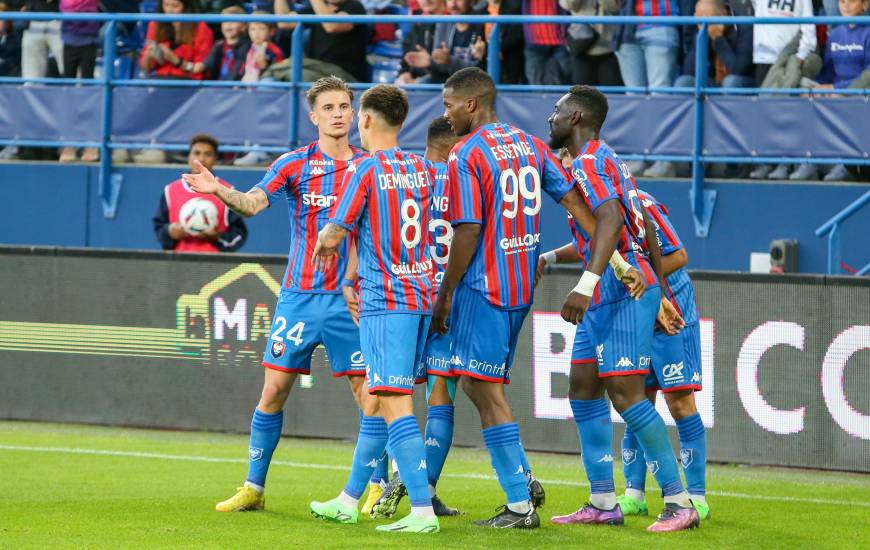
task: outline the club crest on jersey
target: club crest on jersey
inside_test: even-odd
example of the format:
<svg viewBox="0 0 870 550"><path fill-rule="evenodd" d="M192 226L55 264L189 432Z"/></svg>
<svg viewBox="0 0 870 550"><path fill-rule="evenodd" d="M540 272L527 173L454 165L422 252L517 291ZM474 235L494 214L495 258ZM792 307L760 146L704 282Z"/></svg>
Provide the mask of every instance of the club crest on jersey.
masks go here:
<svg viewBox="0 0 870 550"><path fill-rule="evenodd" d="M256 461L262 458L263 454L263 449L261 448L249 447L249 456L251 461Z"/></svg>
<svg viewBox="0 0 870 550"><path fill-rule="evenodd" d="M277 358L282 357L286 349L286 343L279 341L273 341L271 347L271 354Z"/></svg>
<svg viewBox="0 0 870 550"><path fill-rule="evenodd" d="M630 465L636 460L637 456L637 449L626 448L622 450L622 460L625 465Z"/></svg>
<svg viewBox="0 0 870 550"><path fill-rule="evenodd" d="M680 460L683 468L686 468L693 463L693 449L680 449Z"/></svg>

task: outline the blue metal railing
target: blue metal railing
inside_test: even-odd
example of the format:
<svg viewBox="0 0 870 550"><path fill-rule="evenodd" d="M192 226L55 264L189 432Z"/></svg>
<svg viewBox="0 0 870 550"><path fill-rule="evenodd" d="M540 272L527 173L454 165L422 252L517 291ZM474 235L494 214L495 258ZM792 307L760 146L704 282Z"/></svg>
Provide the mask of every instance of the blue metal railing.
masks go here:
<svg viewBox="0 0 870 550"><path fill-rule="evenodd" d="M867 191L860 197L851 203L825 223L817 229L815 233L818 238L828 234L827 274L842 274L840 234L840 228L842 223L858 211L870 201L870 191ZM861 276L870 273L870 262L857 271L856 275Z"/></svg>
<svg viewBox="0 0 870 550"><path fill-rule="evenodd" d="M395 23L417 23L422 19L415 15L386 16L382 15L350 16L291 15L141 14L3 12L1 20L79 20L108 22L104 34L103 64L104 70L101 80L0 78L0 85L29 83L74 85L101 85L103 89L101 138L99 143L49 140L27 140L0 139L0 145L83 146L99 146L102 152L100 162L100 186L105 216L113 217L121 186L120 176L112 174L111 150L115 148L148 147L175 150L187 148L154 143L138 144L113 144L111 140L113 87L122 86L197 87L240 87L247 86L291 89L289 100L289 145L297 145L299 136L299 91L309 87L302 81L303 33L304 25L329 22L348 22L356 24ZM253 83L206 81L136 80L114 79L115 48L118 22L147 22L151 21L220 23L226 21L297 23L292 35L291 61L292 69L290 82L259 82ZM703 164L710 162L734 163L749 162L784 162L870 164L867 158L747 157L703 155L703 100L707 94L825 94L868 95L870 90L798 90L742 88L712 88L707 86L708 45L707 28L710 24L744 25L749 24L853 24L870 25L870 16L852 17L820 17L784 18L667 16L663 17L623 16L425 16L427 23L494 23L488 47L489 51L500 51L499 26L505 24L552 23L562 24L587 23L616 25L650 23L667 26L698 25L695 68L696 80L694 88L656 88L600 87L605 93L666 93L692 95L694 99L694 127L692 155L622 155L627 159L663 160L692 163L692 182L690 199L697 236L705 238L708 234L716 199L715 190L705 189ZM551 92L566 92L569 86L538 86L498 85L500 91ZM500 75L499 55L488 55L487 70L498 83ZM408 85L408 90L440 90L440 85ZM256 149L270 152L281 149L274 147L228 147L224 150ZM366 84L355 84L353 88L366 88Z"/></svg>

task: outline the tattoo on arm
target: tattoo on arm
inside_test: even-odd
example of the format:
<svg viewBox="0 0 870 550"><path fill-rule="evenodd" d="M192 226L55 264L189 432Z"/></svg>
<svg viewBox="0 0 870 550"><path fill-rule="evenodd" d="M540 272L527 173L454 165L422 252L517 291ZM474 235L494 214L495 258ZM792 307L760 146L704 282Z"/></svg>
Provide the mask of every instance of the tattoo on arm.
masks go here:
<svg viewBox="0 0 870 550"><path fill-rule="evenodd" d="M265 194L261 189L255 188L245 194L235 189L220 186L217 193L218 198L228 206L233 211L240 215L248 217L255 215L264 209L268 204Z"/></svg>
<svg viewBox="0 0 870 550"><path fill-rule="evenodd" d="M328 223L322 230L320 239L325 247L332 249L338 247L342 240L346 235L348 231L344 228L334 223Z"/></svg>

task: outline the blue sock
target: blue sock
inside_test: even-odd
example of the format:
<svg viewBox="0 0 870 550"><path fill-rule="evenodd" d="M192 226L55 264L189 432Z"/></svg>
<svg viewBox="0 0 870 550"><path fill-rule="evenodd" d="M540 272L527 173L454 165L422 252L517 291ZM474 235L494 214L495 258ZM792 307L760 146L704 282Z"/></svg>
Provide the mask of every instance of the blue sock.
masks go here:
<svg viewBox="0 0 870 550"><path fill-rule="evenodd" d="M706 446L705 429L699 413L690 416L676 421L681 448L680 457L690 495L705 495L706 461Z"/></svg>
<svg viewBox="0 0 870 550"><path fill-rule="evenodd" d="M428 477L426 463L426 454L421 434L415 418L412 414L395 420L388 426L390 449L399 467L401 477L407 489L411 506L414 507L431 506L431 500L428 489Z"/></svg>
<svg viewBox="0 0 870 550"><path fill-rule="evenodd" d="M630 427L626 427L622 443L622 457L624 474L627 489L634 489L642 492L645 491L646 467L646 463L643 451L640 447L639 442Z"/></svg>
<svg viewBox="0 0 870 550"><path fill-rule="evenodd" d="M581 443L581 455L587 477L590 481L591 494L610 493L615 492L613 473L613 441L612 422L610 416L610 409L606 399L603 397L595 400L570 400L570 404L578 431Z"/></svg>
<svg viewBox="0 0 870 550"><path fill-rule="evenodd" d="M490 453L492 467L496 473L500 484L506 494L508 504L524 503L530 500L525 471L527 471L527 461L520 441L519 426L514 422L489 427L482 430L484 441Z"/></svg>
<svg viewBox="0 0 870 550"><path fill-rule="evenodd" d="M645 455L648 467L661 487L663 497L673 496L683 492L683 485L664 422L650 402L646 398L629 407L620 414L637 438Z"/></svg>
<svg viewBox="0 0 870 550"><path fill-rule="evenodd" d="M383 417L375 417L363 416L361 422L350 475L344 491L348 495L358 500L364 491L373 471L384 454L387 441L387 427Z"/></svg>
<svg viewBox="0 0 870 550"><path fill-rule="evenodd" d="M425 438L425 446L428 476L428 483L435 487L452 444L454 429L454 405L435 405L428 408Z"/></svg>
<svg viewBox="0 0 870 550"><path fill-rule="evenodd" d="M369 480L369 483L379 484L388 482L389 477L389 458L385 450L379 459L377 467L375 467Z"/></svg>
<svg viewBox="0 0 870 550"><path fill-rule="evenodd" d="M279 441L283 423L283 410L273 414L268 414L255 409L252 419L249 449L249 467L246 481L259 487L264 488L270 462L274 451Z"/></svg>

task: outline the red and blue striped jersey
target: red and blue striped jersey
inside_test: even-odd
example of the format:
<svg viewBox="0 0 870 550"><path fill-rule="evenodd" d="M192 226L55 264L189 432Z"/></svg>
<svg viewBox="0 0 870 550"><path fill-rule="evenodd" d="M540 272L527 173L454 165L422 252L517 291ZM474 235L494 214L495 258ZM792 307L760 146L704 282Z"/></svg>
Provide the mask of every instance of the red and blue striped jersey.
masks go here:
<svg viewBox="0 0 870 550"><path fill-rule="evenodd" d="M623 217L623 223L617 245L617 249L629 263L643 274L648 287L658 286L658 280L649 262L645 238L645 228L642 211L642 207L634 180L628 168L608 144L600 140L592 140L586 143L573 163L571 172L574 179L580 186L584 199L594 213L601 204L613 200L617 200ZM621 300L629 296L627 287L617 279L611 268L607 267L596 289L591 307Z"/></svg>
<svg viewBox="0 0 870 550"><path fill-rule="evenodd" d="M340 284L346 268L346 244L341 245L341 259L325 272L314 269L311 260L318 233L329 221L329 211L337 199L340 184L350 161L332 159L322 152L316 141L308 145L284 154L275 161L257 186L265 192L270 204L282 194L286 197L290 218L290 252L282 287L296 292L319 293L341 293ZM362 150L352 147L354 160L366 154Z"/></svg>
<svg viewBox="0 0 870 550"><path fill-rule="evenodd" d="M635 0L635 11L634 15L641 16L659 16L680 15L679 3L675 0Z"/></svg>
<svg viewBox="0 0 870 550"><path fill-rule="evenodd" d="M573 186L559 162L546 144L536 137L507 124L495 123L482 126L455 145L448 158L449 211L452 224L474 223L482 225L481 237L462 282L484 295L493 306L502 309L517 309L529 306L532 302L534 274L540 252L540 214L543 190L558 202Z"/></svg>
<svg viewBox="0 0 870 550"><path fill-rule="evenodd" d="M568 218L568 223L572 238L572 243L581 257L581 264L584 270L588 261L589 253L589 242L591 240L586 232L578 222L569 213Z"/></svg>
<svg viewBox="0 0 870 550"><path fill-rule="evenodd" d="M670 220L667 208L650 194L640 189L639 196L643 206L647 211L655 227L662 255L665 256L683 248L685 248ZM686 268L680 268L667 276L668 295L671 301L680 313L687 325L695 323L699 320L694 289Z"/></svg>
<svg viewBox="0 0 870 550"><path fill-rule="evenodd" d="M358 225L359 231L358 241L361 315L398 312L431 313L433 294L433 263L430 256L428 227L430 214L431 184L429 170L421 157L397 148L377 152L370 157L355 161L345 174L338 200L331 213L330 222L351 230Z"/></svg>
<svg viewBox="0 0 870 550"><path fill-rule="evenodd" d="M430 237L430 255L433 261L435 290L439 288L445 272L449 254L449 250L453 235L453 230L448 213L449 200L448 195L448 167L446 163L433 163L427 160L426 164L429 169L432 183L429 227Z"/></svg>

